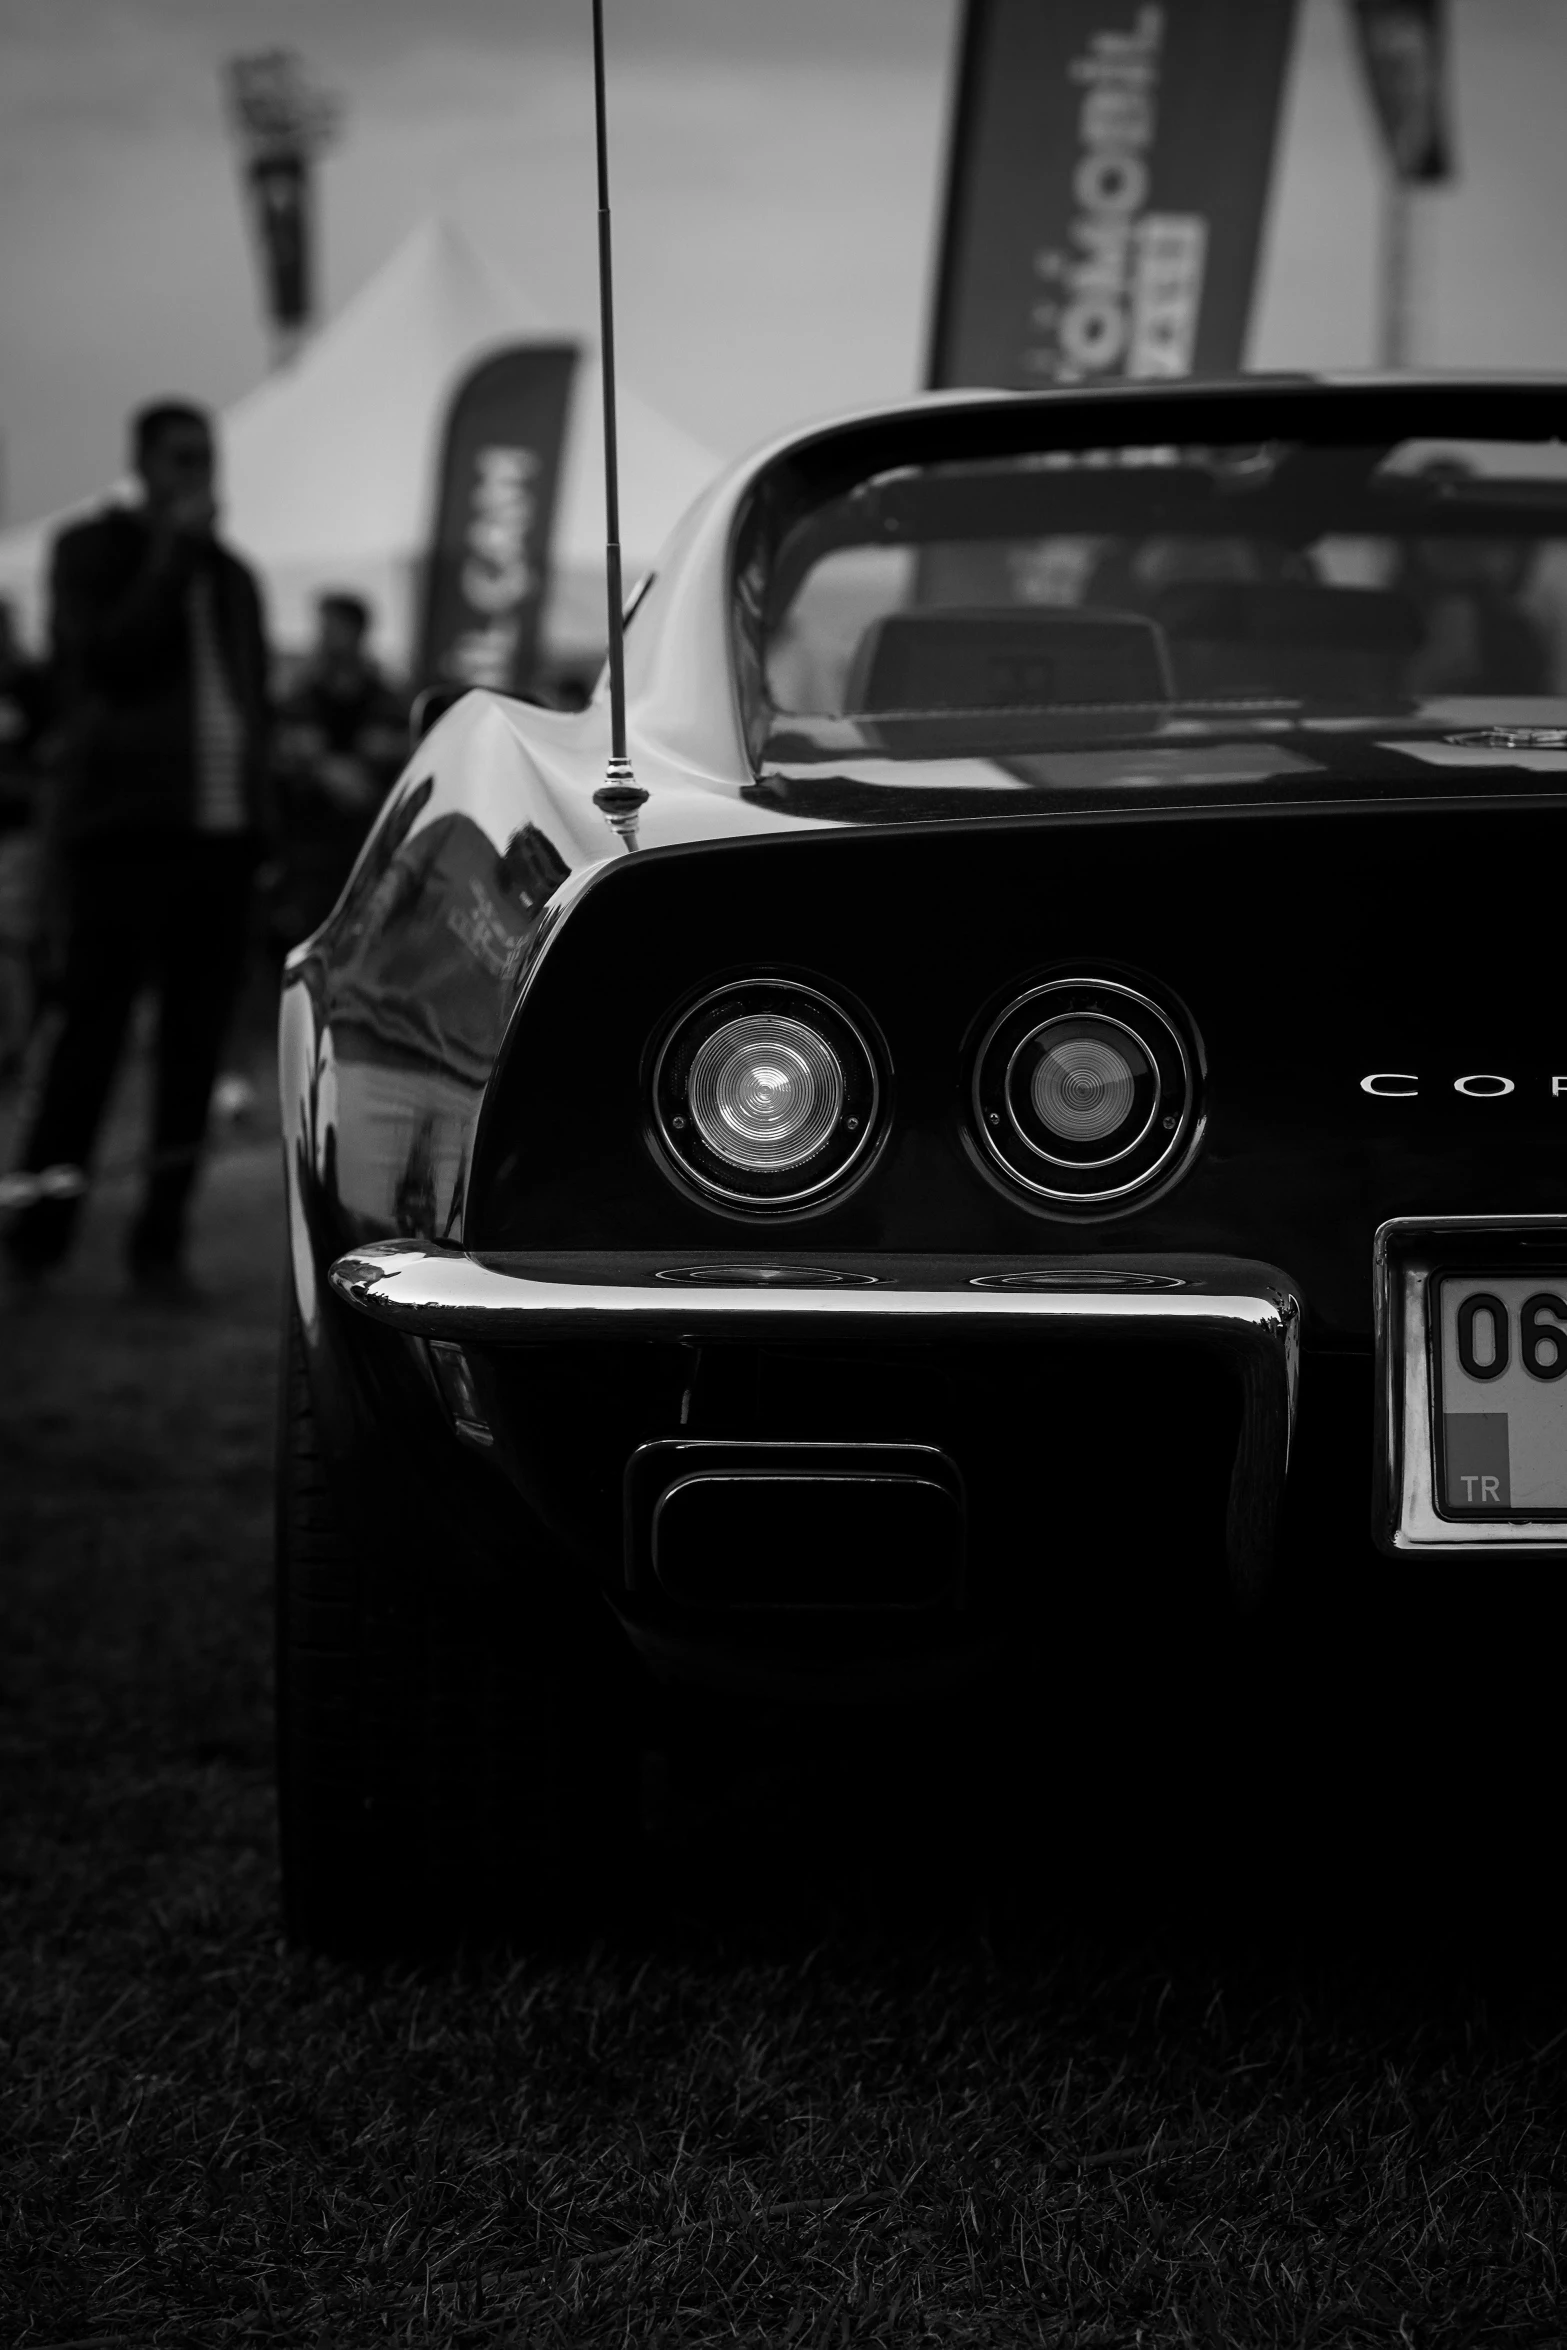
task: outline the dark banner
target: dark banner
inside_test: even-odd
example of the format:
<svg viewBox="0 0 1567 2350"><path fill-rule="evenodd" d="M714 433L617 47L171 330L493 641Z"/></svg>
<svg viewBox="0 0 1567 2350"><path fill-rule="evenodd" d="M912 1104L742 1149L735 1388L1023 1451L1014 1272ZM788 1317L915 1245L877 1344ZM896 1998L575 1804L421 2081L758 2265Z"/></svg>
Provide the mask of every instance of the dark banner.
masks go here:
<svg viewBox="0 0 1567 2350"><path fill-rule="evenodd" d="M577 347L570 345L517 345L482 360L458 388L448 414L425 591L418 674L421 683L454 682L519 692L531 682L546 585L554 513Z"/></svg>
<svg viewBox="0 0 1567 2350"><path fill-rule="evenodd" d="M288 347L313 317L313 160L332 140L338 117L337 101L312 84L301 59L291 50L271 50L229 58L224 73L231 125L243 152L245 180L262 271L267 317Z"/></svg>
<svg viewBox="0 0 1567 2350"><path fill-rule="evenodd" d="M1132 377L1158 378L1234 372L1241 363L1296 0L968 0L963 31L929 373L931 385L1022 389Z"/></svg>
<svg viewBox="0 0 1567 2350"><path fill-rule="evenodd" d="M1395 177L1405 184L1441 184L1453 178L1452 142L1448 119L1446 28L1443 0L1351 0L1351 11L1371 99Z"/></svg>
<svg viewBox="0 0 1567 2350"><path fill-rule="evenodd" d="M246 170L262 267L268 315L274 327L295 331L308 323L314 310L311 277L311 177L309 161L303 154L279 153L255 157Z"/></svg>

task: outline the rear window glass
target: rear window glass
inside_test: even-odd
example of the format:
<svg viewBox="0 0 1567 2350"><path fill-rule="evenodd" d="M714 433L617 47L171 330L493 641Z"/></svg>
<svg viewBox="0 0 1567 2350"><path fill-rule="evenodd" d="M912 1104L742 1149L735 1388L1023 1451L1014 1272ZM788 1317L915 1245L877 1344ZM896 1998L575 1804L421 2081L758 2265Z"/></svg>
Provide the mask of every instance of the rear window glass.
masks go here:
<svg viewBox="0 0 1567 2350"><path fill-rule="evenodd" d="M758 611L755 740L782 758L863 748L903 757L1028 749L1310 718L1392 720L1456 696L1528 710L1567 695L1567 451L1557 442L1425 438L1360 448L1292 441L1087 449L891 469L856 482L797 517L779 539Z"/></svg>

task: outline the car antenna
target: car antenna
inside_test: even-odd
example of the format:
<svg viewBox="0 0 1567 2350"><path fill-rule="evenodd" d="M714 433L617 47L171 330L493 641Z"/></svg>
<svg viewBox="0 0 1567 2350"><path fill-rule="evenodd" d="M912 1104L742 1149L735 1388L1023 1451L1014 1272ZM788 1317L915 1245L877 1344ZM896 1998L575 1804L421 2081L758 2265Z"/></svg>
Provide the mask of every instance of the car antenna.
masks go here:
<svg viewBox="0 0 1567 2350"><path fill-rule="evenodd" d="M603 18L603 0L592 0L598 207L598 248L605 483L607 628L611 745L603 785L593 793L594 803L628 851L636 850L639 816L649 793L636 784L627 749L624 668L624 627L619 516L610 206L609 202Z"/></svg>

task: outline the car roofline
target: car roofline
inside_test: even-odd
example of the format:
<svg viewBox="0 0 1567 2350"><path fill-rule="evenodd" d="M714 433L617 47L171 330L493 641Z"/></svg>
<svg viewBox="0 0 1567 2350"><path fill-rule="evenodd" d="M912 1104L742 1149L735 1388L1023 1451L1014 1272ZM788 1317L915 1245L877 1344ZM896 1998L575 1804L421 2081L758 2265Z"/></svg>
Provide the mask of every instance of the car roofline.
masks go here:
<svg viewBox="0 0 1567 2350"><path fill-rule="evenodd" d="M1561 371L1369 370L1279 370L1227 375L1133 379L1022 390L1003 387L955 388L924 392L821 414L767 437L736 458L715 478L714 489L737 497L743 484L786 455L844 435L908 423L920 418L991 411L998 416L1073 411L1104 405L1136 407L1168 401L1194 403L1319 395L1326 407L1360 393L1391 396L1400 390L1415 396L1427 392L1483 398L1558 392L1567 408L1567 374Z"/></svg>
<svg viewBox="0 0 1567 2350"><path fill-rule="evenodd" d="M846 468L876 463L875 443L885 436L888 468L915 461L923 425L952 425L953 455L961 455L966 425L993 418L1009 441L1025 419L1056 417L1087 423L1159 408L1174 416L1189 409L1212 428L1215 411L1312 408L1322 413L1391 409L1402 399L1458 408L1558 402L1567 428L1567 377L1553 374L1409 372L1289 371L1199 378L1153 379L1019 391L977 388L929 392L846 410L780 431L730 462L690 511L659 559L663 593L650 601L653 640L671 647L672 661L659 656L645 669L635 631L628 643L628 688L636 729L650 745L711 776L748 777L754 770L735 678L727 583L733 572L735 543L768 471L792 460L831 466L836 451ZM1437 432L1481 439L1488 437L1481 417L1389 426L1395 440ZM727 683L715 696L713 678L721 672Z"/></svg>

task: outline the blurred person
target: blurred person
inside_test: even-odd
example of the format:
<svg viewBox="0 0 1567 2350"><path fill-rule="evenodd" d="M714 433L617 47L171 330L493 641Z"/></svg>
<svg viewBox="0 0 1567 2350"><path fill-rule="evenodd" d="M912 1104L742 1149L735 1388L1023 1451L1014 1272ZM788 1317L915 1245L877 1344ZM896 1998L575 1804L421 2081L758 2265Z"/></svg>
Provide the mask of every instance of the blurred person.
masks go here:
<svg viewBox="0 0 1567 2350"><path fill-rule="evenodd" d="M407 704L386 680L367 649L372 619L370 606L359 596L337 590L318 599L316 641L305 668L279 706L273 766L279 793L283 875L271 925L278 944L288 946L313 932L337 901L372 821L407 756Z"/></svg>
<svg viewBox="0 0 1567 2350"><path fill-rule="evenodd" d="M1557 697L1567 696L1567 539L1557 538L1539 542L1520 601L1538 631L1544 649L1548 692Z"/></svg>
<svg viewBox="0 0 1567 2350"><path fill-rule="evenodd" d="M37 1002L44 920L36 817L52 707L50 677L45 665L29 658L20 643L10 603L0 598L0 1083L17 1073L31 1031Z"/></svg>
<svg viewBox="0 0 1567 2350"><path fill-rule="evenodd" d="M1552 662L1546 633L1526 606L1538 549L1529 540L1454 534L1411 539L1401 545L1390 582L1417 607L1425 640L1409 664L1407 690L1418 695L1540 695L1550 690ZM1430 457L1413 469L1413 478L1457 498L1476 475L1475 465L1457 452Z"/></svg>
<svg viewBox="0 0 1567 2350"><path fill-rule="evenodd" d="M1542 695L1552 690L1552 660L1546 632L1526 605L1536 551L1529 541L1456 536L1413 540L1404 547L1392 583L1419 609L1425 640L1408 665L1407 688L1417 695Z"/></svg>
<svg viewBox="0 0 1567 2350"><path fill-rule="evenodd" d="M1106 544L1100 537L1085 535L1058 535L1036 541L1014 542L1006 548L1006 563L1011 600L1026 605L1076 609L1087 601L1087 588Z"/></svg>
<svg viewBox="0 0 1567 2350"><path fill-rule="evenodd" d="M184 1260L187 1219L221 1046L243 970L253 876L270 828L266 758L266 651L260 594L250 569L218 541L213 433L207 413L186 401L160 400L131 417L130 454L142 496L63 531L51 551L51 634L60 741L42 823L52 886L61 914L60 1021L20 1165L39 1182L6 1231L4 1248L17 1275L37 1275L64 1258L72 1239L93 1150L138 992L150 983L158 1006L151 1147L141 1210L129 1235L129 1270L136 1286L173 1299L191 1293Z"/></svg>

